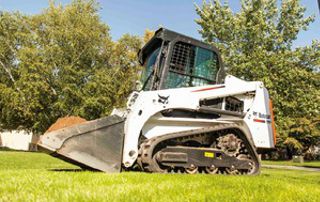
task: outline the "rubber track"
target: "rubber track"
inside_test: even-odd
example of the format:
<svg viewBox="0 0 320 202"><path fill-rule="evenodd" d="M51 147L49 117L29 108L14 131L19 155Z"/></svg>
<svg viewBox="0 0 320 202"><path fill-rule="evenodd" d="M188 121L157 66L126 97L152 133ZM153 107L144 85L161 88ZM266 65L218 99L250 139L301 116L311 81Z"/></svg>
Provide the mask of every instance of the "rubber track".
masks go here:
<svg viewBox="0 0 320 202"><path fill-rule="evenodd" d="M152 159L153 155L153 151L156 146L164 141L171 140L169 139L187 138L185 139L191 138L195 136L203 136L207 133L223 131L229 129L241 129L238 124L234 123L229 124L220 124L215 126L204 128L168 134L148 139L145 140L140 146L137 162L144 171L151 172L165 173L166 171L159 168L158 164ZM260 170L260 162L254 146L250 143L245 135L239 137L245 144L247 150L252 159L255 163L257 168L254 174L258 174ZM239 134L236 135L239 136Z"/></svg>

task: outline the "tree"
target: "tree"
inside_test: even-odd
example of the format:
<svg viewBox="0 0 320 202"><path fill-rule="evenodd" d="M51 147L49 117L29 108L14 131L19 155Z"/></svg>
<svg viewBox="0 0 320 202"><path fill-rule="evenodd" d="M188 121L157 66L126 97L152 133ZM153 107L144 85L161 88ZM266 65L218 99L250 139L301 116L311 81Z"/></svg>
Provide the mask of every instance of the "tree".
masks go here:
<svg viewBox="0 0 320 202"><path fill-rule="evenodd" d="M109 114L114 107L124 107L127 100L126 99L135 87L135 83L138 78L138 72L141 69L137 60L137 53L142 44L142 40L139 37L126 34L113 44L112 48L110 51L110 55L109 68L98 69L92 78L84 89L85 99L81 106L81 116L93 119Z"/></svg>
<svg viewBox="0 0 320 202"><path fill-rule="evenodd" d="M243 0L241 3L241 10L237 13L232 12L228 4L223 4L218 0L213 0L209 2L204 1L201 6L196 6L196 11L200 18L195 21L201 26L200 32L205 41L215 44L221 51L228 72L244 79L249 80L262 80L268 89L274 103L274 107L276 122L280 143L285 143L296 144L294 148L299 148L299 144L306 142L297 137L311 137L316 143L319 139L318 133L320 126L319 118L320 106L319 100L320 96L320 45L319 41L313 41L311 46L302 47L294 49L292 45L298 34L302 30L306 30L309 24L314 20L314 16L304 17L305 8L300 5L299 1L295 0L282 0L279 9L277 4L277 0ZM305 119L310 120L313 124L312 129L304 127L301 123Z"/></svg>
<svg viewBox="0 0 320 202"><path fill-rule="evenodd" d="M67 6L55 5L53 1L48 8L38 15L26 16L19 13L2 12L0 18L0 41L2 45L0 49L0 120L1 128L12 129L20 127L32 130L36 132L44 132L57 118L69 115L79 115L89 120L108 115L114 106L123 106L127 97L134 85L136 77L136 73L140 68L135 58L137 49L141 46L142 41L139 37L126 35L116 42L112 41L109 32L109 27L101 21L98 13L99 5L93 0L74 0Z"/></svg>
<svg viewBox="0 0 320 202"><path fill-rule="evenodd" d="M155 32L155 31L148 29L146 29L144 33L144 37L143 38L144 43L146 43L154 36Z"/></svg>

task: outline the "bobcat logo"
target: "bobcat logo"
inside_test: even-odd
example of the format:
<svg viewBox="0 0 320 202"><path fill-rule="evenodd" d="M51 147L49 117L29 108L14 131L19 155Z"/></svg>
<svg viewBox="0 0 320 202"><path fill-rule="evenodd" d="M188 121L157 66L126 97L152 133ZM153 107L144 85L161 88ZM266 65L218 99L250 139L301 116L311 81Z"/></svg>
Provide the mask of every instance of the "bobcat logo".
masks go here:
<svg viewBox="0 0 320 202"><path fill-rule="evenodd" d="M168 104L168 100L169 96L162 96L158 94L158 102L164 104Z"/></svg>

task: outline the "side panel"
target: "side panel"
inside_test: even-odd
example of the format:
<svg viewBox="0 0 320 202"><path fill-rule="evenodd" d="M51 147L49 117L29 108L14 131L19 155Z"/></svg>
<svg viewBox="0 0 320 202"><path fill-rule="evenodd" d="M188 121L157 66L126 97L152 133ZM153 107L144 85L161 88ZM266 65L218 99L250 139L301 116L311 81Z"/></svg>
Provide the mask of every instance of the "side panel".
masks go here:
<svg viewBox="0 0 320 202"><path fill-rule="evenodd" d="M133 96L128 102L128 114L125 125L125 134L123 156L123 163L125 167L129 167L133 165L138 155L138 142L141 132L147 135L149 129L153 131L146 136L154 136L164 134L160 131L177 131L190 129L194 123L194 120L189 121L188 126L183 127L180 122L175 129L174 126L169 126L165 124L158 128L154 123L153 127L151 122L146 125L147 122L158 113L165 109L182 109L197 110L200 108L199 104L201 99L212 99L229 96L244 94L256 91L258 86L263 84L260 82L247 82L232 76L228 75L225 80L225 84L213 85L197 87L162 90L154 91L140 92L138 96ZM203 124L206 125L205 123L199 123L198 127ZM211 124L215 124L213 119ZM144 128L145 124L147 128ZM255 134L251 131L254 136Z"/></svg>
<svg viewBox="0 0 320 202"><path fill-rule="evenodd" d="M149 139L158 136L171 133L186 131L199 129L209 127L220 123L233 123L233 121L228 120L206 119L190 118L164 117L158 114L152 117L147 121L142 129L142 135Z"/></svg>
<svg viewBox="0 0 320 202"><path fill-rule="evenodd" d="M256 147L261 148L274 148L275 144L275 136L273 128L273 121L270 106L270 102L268 92L262 85L257 90L252 106L246 115L244 119L253 135L253 139Z"/></svg>

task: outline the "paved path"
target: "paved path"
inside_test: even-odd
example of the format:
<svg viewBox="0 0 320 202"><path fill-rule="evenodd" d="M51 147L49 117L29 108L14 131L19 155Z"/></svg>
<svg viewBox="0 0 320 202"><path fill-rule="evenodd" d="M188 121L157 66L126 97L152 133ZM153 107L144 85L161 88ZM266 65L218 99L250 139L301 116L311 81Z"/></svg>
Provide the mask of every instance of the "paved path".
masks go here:
<svg viewBox="0 0 320 202"><path fill-rule="evenodd" d="M263 168L281 169L297 170L310 171L316 172L320 172L320 168L314 168L298 166L293 166L277 165L262 165Z"/></svg>

